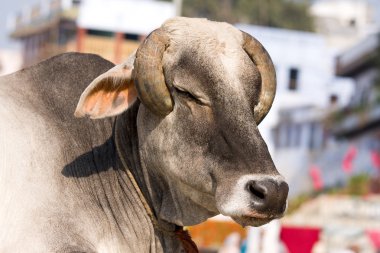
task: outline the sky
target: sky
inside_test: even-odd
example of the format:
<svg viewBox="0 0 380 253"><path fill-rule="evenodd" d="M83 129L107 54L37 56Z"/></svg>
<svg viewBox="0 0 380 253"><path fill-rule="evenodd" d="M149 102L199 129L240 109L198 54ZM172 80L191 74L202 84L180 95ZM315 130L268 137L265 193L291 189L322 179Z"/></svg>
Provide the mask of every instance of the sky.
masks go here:
<svg viewBox="0 0 380 253"><path fill-rule="evenodd" d="M9 31L7 29L7 21L8 17L12 14L18 13L20 11L26 6L31 6L34 4L40 2L37 0L0 0L0 48L17 48L18 44L18 43L9 39L8 36Z"/></svg>
<svg viewBox="0 0 380 253"><path fill-rule="evenodd" d="M27 6L31 6L37 3L42 1L40 0L0 0L0 48L17 48L18 44L14 41L10 39L8 35L10 33L7 29L7 20L10 15L17 13ZM377 18L378 22L380 22L380 0L366 0L379 8L375 8L375 15ZM317 0L320 1L322 0Z"/></svg>

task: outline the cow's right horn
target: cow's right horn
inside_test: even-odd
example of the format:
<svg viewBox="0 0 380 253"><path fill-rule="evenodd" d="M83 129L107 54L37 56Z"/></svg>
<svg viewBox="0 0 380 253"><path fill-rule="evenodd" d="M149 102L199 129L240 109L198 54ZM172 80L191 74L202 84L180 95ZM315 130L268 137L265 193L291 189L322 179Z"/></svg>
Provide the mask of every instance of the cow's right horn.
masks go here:
<svg viewBox="0 0 380 253"><path fill-rule="evenodd" d="M260 73L261 77L261 88L259 97L258 102L254 109L254 113L255 121L257 125L261 122L269 111L272 105L274 98L276 90L276 75L274 66L271 59L269 55L262 45L254 38L248 34L242 31L243 37L243 48L257 67Z"/></svg>
<svg viewBox="0 0 380 253"><path fill-rule="evenodd" d="M134 79L139 98L146 107L158 115L165 116L173 110L173 101L165 80L162 63L163 54L165 50L169 45L169 38L165 32L161 29L156 29L147 37L137 51L134 66Z"/></svg>

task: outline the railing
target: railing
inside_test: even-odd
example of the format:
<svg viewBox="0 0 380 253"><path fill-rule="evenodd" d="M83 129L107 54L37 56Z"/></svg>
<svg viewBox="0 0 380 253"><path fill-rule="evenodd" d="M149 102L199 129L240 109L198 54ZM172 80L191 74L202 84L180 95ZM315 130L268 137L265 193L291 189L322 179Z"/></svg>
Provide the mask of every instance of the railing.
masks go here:
<svg viewBox="0 0 380 253"><path fill-rule="evenodd" d="M339 75L344 74L356 66L365 61L367 57L371 55L380 44L379 34L372 34L353 47L349 49L345 52L338 56L336 62L336 71Z"/></svg>

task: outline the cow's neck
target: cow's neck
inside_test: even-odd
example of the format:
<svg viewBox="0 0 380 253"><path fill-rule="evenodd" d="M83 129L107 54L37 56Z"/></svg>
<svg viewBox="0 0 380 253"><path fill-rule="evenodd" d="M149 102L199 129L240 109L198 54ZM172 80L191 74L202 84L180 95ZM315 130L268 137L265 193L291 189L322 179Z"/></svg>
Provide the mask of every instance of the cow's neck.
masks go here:
<svg viewBox="0 0 380 253"><path fill-rule="evenodd" d="M138 144L136 118L139 105L139 103L135 103L135 105L123 114L117 117L115 124L114 136L120 159L121 164L125 173L128 175L128 170L130 171L129 180L132 184L136 184L134 187L139 196L139 200L144 206L146 214L151 221L154 231L154 237L159 241L165 252L165 248L174 252L181 252L183 245L180 239L183 239L187 243L186 241L191 244L191 239L186 237L188 236L182 233L182 228L170 222L165 221L156 215L156 211L153 207L156 203L156 196L151 195L151 185L156 183L151 181L151 177L148 171L143 170L140 163L140 159L138 149ZM152 212L153 217L149 216L149 212ZM139 195L139 190L142 193Z"/></svg>

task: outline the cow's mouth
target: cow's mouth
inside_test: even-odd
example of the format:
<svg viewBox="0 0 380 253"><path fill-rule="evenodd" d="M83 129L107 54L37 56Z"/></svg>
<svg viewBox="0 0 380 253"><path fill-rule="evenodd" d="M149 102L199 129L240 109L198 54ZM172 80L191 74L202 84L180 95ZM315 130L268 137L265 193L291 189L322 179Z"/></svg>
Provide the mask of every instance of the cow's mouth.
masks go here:
<svg viewBox="0 0 380 253"><path fill-rule="evenodd" d="M268 223L272 220L278 218L276 217L271 217L263 218L248 216L241 216L237 217L231 217L233 220L239 224L244 227L247 226L252 226L256 227L261 226Z"/></svg>

